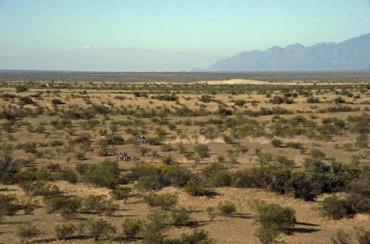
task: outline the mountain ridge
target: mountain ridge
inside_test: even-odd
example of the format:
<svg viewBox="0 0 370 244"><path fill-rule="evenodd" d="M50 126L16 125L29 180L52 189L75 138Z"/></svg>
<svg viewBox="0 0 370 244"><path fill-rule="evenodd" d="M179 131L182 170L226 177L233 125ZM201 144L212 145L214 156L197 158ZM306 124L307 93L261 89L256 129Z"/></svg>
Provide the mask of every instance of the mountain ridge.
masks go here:
<svg viewBox="0 0 370 244"><path fill-rule="evenodd" d="M369 33L337 43L331 42L323 42L310 46L306 47L301 44L297 43L289 45L284 48L275 46L270 48L265 51L257 50L247 51L241 52L227 59L220 60L209 67L206 71L228 72L237 71L325 71L348 70L370 70L370 33Z"/></svg>

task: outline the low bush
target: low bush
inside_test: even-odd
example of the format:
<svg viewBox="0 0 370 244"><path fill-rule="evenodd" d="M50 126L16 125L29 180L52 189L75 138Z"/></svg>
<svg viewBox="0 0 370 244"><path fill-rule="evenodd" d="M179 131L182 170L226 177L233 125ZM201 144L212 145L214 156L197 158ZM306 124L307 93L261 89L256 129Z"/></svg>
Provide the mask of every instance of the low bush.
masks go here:
<svg viewBox="0 0 370 244"><path fill-rule="evenodd" d="M124 200L125 204L126 203L128 199L132 194L132 189L129 187L124 187L120 186L115 189L114 188L111 192L112 197L116 200Z"/></svg>
<svg viewBox="0 0 370 244"><path fill-rule="evenodd" d="M18 203L16 198L14 197L16 196L0 194L0 220L2 216L9 215L13 215L19 210L23 207Z"/></svg>
<svg viewBox="0 0 370 244"><path fill-rule="evenodd" d="M29 223L28 224L24 224L19 226L17 230L17 234L20 238L22 243L26 242L26 240L29 241L29 240L38 236L42 233L40 232L42 231L38 230L36 226Z"/></svg>
<svg viewBox="0 0 370 244"><path fill-rule="evenodd" d="M104 212L106 213L106 215L110 216L119 209L119 207L116 203L115 205L112 200L106 200L105 196L101 195L88 195L83 201L84 210L89 213L95 213L100 214Z"/></svg>
<svg viewBox="0 0 370 244"><path fill-rule="evenodd" d="M182 207L181 208L175 209L171 211L171 215L172 223L174 226L186 226L189 224L190 220L190 214L188 210L186 208Z"/></svg>
<svg viewBox="0 0 370 244"><path fill-rule="evenodd" d="M209 236L207 232L201 229L196 229L190 234L183 234L181 235L181 239L168 239L164 241L164 244L176 244L185 243L194 244L198 243L205 244L211 244L216 242L211 238Z"/></svg>
<svg viewBox="0 0 370 244"><path fill-rule="evenodd" d="M65 197L57 196L59 197L54 197L47 200L46 202L47 208L47 212L50 213L59 212L63 214L66 219L69 219L75 217L78 213L78 212L82 205L82 199L78 197Z"/></svg>
<svg viewBox="0 0 370 244"><path fill-rule="evenodd" d="M342 218L346 216L347 214L347 210L345 206L345 201L340 199L336 196L328 196L330 197L326 197L322 202L321 201L320 208L324 215L337 220Z"/></svg>
<svg viewBox="0 0 370 244"><path fill-rule="evenodd" d="M109 223L105 220L100 218L101 219L97 219L91 220L88 224L88 228L90 235L95 239L93 240L97 241L101 239L109 239L113 236L112 235L116 233L116 228Z"/></svg>
<svg viewBox="0 0 370 244"><path fill-rule="evenodd" d="M257 212L254 216L254 221L262 226L255 231L255 236L263 243L270 243L278 236L280 232L290 233L296 222L295 211L290 208L285 208L277 204L269 204L263 201L256 201L252 203L252 208Z"/></svg>
<svg viewBox="0 0 370 244"><path fill-rule="evenodd" d="M129 240L134 240L142 229L143 227L143 223L141 220L135 219L127 219L129 218L125 219L123 223L122 222L123 232L124 236Z"/></svg>
<svg viewBox="0 0 370 244"><path fill-rule="evenodd" d="M230 216L236 213L236 208L235 204L229 201L222 201L221 203L220 201L217 208L220 214L226 216Z"/></svg>
<svg viewBox="0 0 370 244"><path fill-rule="evenodd" d="M62 224L58 224L54 227L54 231L57 239L60 240L65 240L69 238L75 233L76 229L75 225L72 223L60 223Z"/></svg>
<svg viewBox="0 0 370 244"><path fill-rule="evenodd" d="M163 210L167 210L171 209L174 205L176 205L178 200L178 196L173 194L167 193L159 195L160 194L153 193L151 193L144 198L144 199L147 204L152 207L159 207Z"/></svg>
<svg viewBox="0 0 370 244"><path fill-rule="evenodd" d="M193 179L189 180L185 186L185 191L189 194L193 196L202 196L207 194L207 189L204 183L200 182L199 180L198 180Z"/></svg>
<svg viewBox="0 0 370 244"><path fill-rule="evenodd" d="M83 176L83 179L89 183L91 183L95 185L109 188L113 188L118 184L120 176L120 172L118 163L107 160L100 163L94 164L92 164L88 166L86 171Z"/></svg>
<svg viewBox="0 0 370 244"><path fill-rule="evenodd" d="M163 230L167 227L168 223L168 216L167 214L162 212L154 211L148 215L148 222L144 225L143 234L143 243L146 244L159 244L163 243L164 239Z"/></svg>
<svg viewBox="0 0 370 244"><path fill-rule="evenodd" d="M195 152L199 155L200 158L205 158L210 156L209 152L210 150L208 146L203 144L198 144L200 145L195 145L193 148Z"/></svg>

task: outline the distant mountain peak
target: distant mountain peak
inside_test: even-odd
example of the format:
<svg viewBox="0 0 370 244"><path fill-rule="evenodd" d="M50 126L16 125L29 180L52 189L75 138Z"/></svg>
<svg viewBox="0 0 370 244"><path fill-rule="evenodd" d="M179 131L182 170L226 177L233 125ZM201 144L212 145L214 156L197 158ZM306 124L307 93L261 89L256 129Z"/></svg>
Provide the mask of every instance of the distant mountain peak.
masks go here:
<svg viewBox="0 0 370 244"><path fill-rule="evenodd" d="M265 51L256 51L241 52L228 59L218 61L207 69L209 71L322 71L345 70L370 70L370 33L338 43L330 42L324 42L318 43L312 46L306 47L298 43L289 45L285 48L275 46Z"/></svg>

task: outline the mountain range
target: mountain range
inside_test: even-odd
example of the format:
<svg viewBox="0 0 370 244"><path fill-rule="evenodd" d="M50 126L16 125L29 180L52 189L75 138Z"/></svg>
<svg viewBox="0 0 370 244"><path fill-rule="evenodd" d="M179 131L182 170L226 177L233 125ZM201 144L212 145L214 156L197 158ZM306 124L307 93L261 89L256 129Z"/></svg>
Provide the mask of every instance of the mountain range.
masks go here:
<svg viewBox="0 0 370 244"><path fill-rule="evenodd" d="M206 71L215 71L219 72L226 71L326 71L349 70L370 70L370 33L359 37L350 39L339 43L320 43L312 46L306 47L300 44L296 44L290 45L285 48L273 47L265 51L256 51L241 52L230 58L221 60L210 66Z"/></svg>
<svg viewBox="0 0 370 244"><path fill-rule="evenodd" d="M191 71L222 72L267 71L309 71L370 70L370 33L359 37L350 39L339 43L321 43L306 47L300 44L294 44L283 48L274 46L266 51L257 50L241 52L231 57L184 52L155 50L148 50L133 48L106 48L94 46L88 46L81 48L57 51L37 51L10 57L0 57L0 70L52 70L85 71L100 71L143 72L152 71L156 72Z"/></svg>

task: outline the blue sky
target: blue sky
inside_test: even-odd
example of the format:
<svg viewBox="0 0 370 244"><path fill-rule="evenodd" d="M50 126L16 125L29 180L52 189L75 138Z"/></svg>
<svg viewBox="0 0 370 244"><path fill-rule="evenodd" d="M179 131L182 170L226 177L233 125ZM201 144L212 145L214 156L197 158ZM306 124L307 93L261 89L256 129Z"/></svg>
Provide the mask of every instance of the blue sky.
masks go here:
<svg viewBox="0 0 370 244"><path fill-rule="evenodd" d="M0 0L0 56L11 56L27 52L42 50L52 51L78 48L89 45L95 45L105 47L130 47L148 49L183 51L222 55L232 55L241 51L258 49L263 50L275 45L283 47L293 43L301 43L305 45L312 45L319 42L341 41L370 32L370 0L312 0L308 1L296 0L166 0L9 0Z"/></svg>

